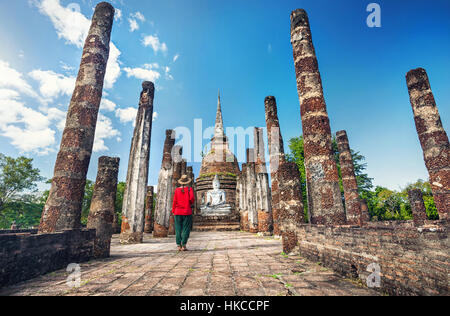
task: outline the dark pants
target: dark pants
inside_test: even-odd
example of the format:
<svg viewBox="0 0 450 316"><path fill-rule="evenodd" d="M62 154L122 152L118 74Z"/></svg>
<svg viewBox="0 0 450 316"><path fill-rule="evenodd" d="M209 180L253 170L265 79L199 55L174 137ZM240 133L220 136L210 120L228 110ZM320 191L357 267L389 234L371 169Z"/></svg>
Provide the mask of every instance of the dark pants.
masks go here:
<svg viewBox="0 0 450 316"><path fill-rule="evenodd" d="M184 216L180 215L174 215L175 221L176 242L178 246L186 246L189 238L192 227L192 220L193 216L192 215Z"/></svg>

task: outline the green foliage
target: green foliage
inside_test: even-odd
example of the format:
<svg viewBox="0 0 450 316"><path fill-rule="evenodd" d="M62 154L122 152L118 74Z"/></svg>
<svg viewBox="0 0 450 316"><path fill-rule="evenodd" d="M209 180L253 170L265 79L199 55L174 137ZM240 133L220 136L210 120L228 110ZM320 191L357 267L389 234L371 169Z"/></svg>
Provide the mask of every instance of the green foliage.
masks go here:
<svg viewBox="0 0 450 316"><path fill-rule="evenodd" d="M123 198L126 185L126 183L124 182L119 182L117 186L116 200L115 203L115 211L118 219L118 223L119 227L121 226L122 218L122 214Z"/></svg>
<svg viewBox="0 0 450 316"><path fill-rule="evenodd" d="M304 152L304 143L302 135L301 137L292 138L289 142L289 146L291 153L286 156L286 159L291 162L295 162L299 169L301 181L302 197L304 208L306 222L308 218L308 202L307 198L306 177L306 172L304 162L305 157Z"/></svg>
<svg viewBox="0 0 450 316"><path fill-rule="evenodd" d="M224 177L228 177L237 178L237 175L232 173L226 172L218 172L216 173L210 173L204 174L200 176L200 179L210 178L211 177L215 177L216 175Z"/></svg>
<svg viewBox="0 0 450 316"><path fill-rule="evenodd" d="M8 229L13 221L21 227L26 227L35 226L39 223L40 215L42 211L43 205L40 200L34 196L38 182L43 181L39 169L33 168L33 159L24 157L12 158L0 154L0 228Z"/></svg>
<svg viewBox="0 0 450 316"><path fill-rule="evenodd" d="M307 218L307 212L308 206L306 182L306 172L304 162L305 164L304 145L303 136L290 139L289 144L290 151L291 153L287 155L287 160L296 163L300 171L302 190L302 197L305 210L305 218ZM360 194L363 194L370 191L373 187L372 180L365 172L367 168L367 164L365 162L365 157L358 152L351 151L359 190ZM334 137L332 142L334 157L337 164L340 181L340 185L342 196L344 199L343 188L340 169L339 153L337 143Z"/></svg>

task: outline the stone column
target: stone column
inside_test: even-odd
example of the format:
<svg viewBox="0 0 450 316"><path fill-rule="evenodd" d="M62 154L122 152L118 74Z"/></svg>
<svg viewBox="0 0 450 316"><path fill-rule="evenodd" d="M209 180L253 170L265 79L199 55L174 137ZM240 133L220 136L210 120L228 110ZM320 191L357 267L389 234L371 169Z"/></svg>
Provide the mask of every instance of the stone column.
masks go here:
<svg viewBox="0 0 450 316"><path fill-rule="evenodd" d="M406 78L411 103L413 110L416 127L421 145L423 150L425 163L429 173L431 186L436 207L441 220L448 220L450 211L450 146L447 134L443 127L426 71L421 68L409 71Z"/></svg>
<svg viewBox="0 0 450 316"><path fill-rule="evenodd" d="M153 117L154 84L149 82L142 83L143 91L141 92L139 106L131 147L127 174L126 187L124 192L122 214L122 227L120 239L120 243L141 243L143 239L143 235L145 223L145 200L147 193L148 175L150 152L152 123Z"/></svg>
<svg viewBox="0 0 450 316"><path fill-rule="evenodd" d="M154 187L152 186L148 186L147 189L146 204L145 202L146 207L145 214L145 223L144 232L148 234L152 233L153 231L153 209L154 191Z"/></svg>
<svg viewBox="0 0 450 316"><path fill-rule="evenodd" d="M418 189L413 189L408 191L408 196L413 216L414 225L418 227L422 226L424 225L427 218L426 208L424 203L422 190Z"/></svg>
<svg viewBox="0 0 450 316"><path fill-rule="evenodd" d="M114 212L113 227L113 234L120 234L121 228L119 224L119 218L116 212Z"/></svg>
<svg viewBox="0 0 450 316"><path fill-rule="evenodd" d="M303 127L305 162L309 211L312 224L338 225L345 224L346 219L339 185L338 169L333 155L331 129L323 93L322 83L314 48L307 13L302 9L297 9L291 13L291 36L297 81L298 91L301 107L301 114Z"/></svg>
<svg viewBox="0 0 450 316"><path fill-rule="evenodd" d="M279 196L279 214L278 218L280 230L282 238L283 250L286 254L291 252L298 246L297 229L298 225L304 224L304 206L302 200L302 196L300 174L298 167L296 163L284 161L280 165L277 173Z"/></svg>
<svg viewBox="0 0 450 316"><path fill-rule="evenodd" d="M158 189L155 210L155 219L153 235L155 237L167 237L172 206L171 202L173 194L173 158L172 153L175 142L175 131L171 130L166 130L166 137L164 145L162 164L158 180Z"/></svg>
<svg viewBox="0 0 450 316"><path fill-rule="evenodd" d="M195 177L194 175L193 168L192 166L188 166L186 169L186 173L188 177L189 178L193 181ZM193 183L190 184L193 186Z"/></svg>
<svg viewBox="0 0 450 316"><path fill-rule="evenodd" d="M96 181L93 192L87 226L88 229L96 229L96 236L94 244L94 256L97 258L106 258L110 256L110 250L111 238L113 234L113 227L118 178L119 166L120 158L100 157L98 164L98 172Z"/></svg>
<svg viewBox="0 0 450 316"><path fill-rule="evenodd" d="M239 200L240 222L241 230L246 231L250 230L249 229L248 221L247 192L247 164L243 162L242 166L242 170L239 176L237 181L239 190Z"/></svg>
<svg viewBox="0 0 450 316"><path fill-rule="evenodd" d="M50 193L44 208L38 233L50 233L70 229L77 229L81 227L81 214L87 173L91 157L100 102L102 97L103 86L106 67L109 56L110 38L114 16L114 9L110 4L104 2L97 4L92 20L90 29L84 47L79 71L75 87L69 107L65 126L58 155L56 160Z"/></svg>
<svg viewBox="0 0 450 316"><path fill-rule="evenodd" d="M368 205L366 200L364 199L362 200L361 201L361 214L362 224L364 225L370 222L370 217Z"/></svg>
<svg viewBox="0 0 450 316"><path fill-rule="evenodd" d="M270 234L273 229L272 206L272 200L268 174L265 159L265 149L263 137L263 128L255 128L254 140L255 144L256 174L257 200L258 226L258 232L265 234Z"/></svg>
<svg viewBox="0 0 450 316"><path fill-rule="evenodd" d="M362 219L361 204L358 191L357 179L356 178L353 161L346 131L338 131L336 135L338 148L344 192L346 209L346 216L347 224L352 225L362 225Z"/></svg>
<svg viewBox="0 0 450 316"><path fill-rule="evenodd" d="M279 121L277 111L277 106L275 97L271 96L265 97L265 109L268 138L268 142L270 162L271 182L272 206L273 233L276 237L281 235L278 218L279 216L279 182L277 176L277 172L280 165L285 159L284 152L284 144L280 129Z"/></svg>
<svg viewBox="0 0 450 316"><path fill-rule="evenodd" d="M248 210L248 217L249 231L252 233L258 233L258 217L257 204L256 171L255 156L254 149L247 149L247 156L246 179L247 202Z"/></svg>

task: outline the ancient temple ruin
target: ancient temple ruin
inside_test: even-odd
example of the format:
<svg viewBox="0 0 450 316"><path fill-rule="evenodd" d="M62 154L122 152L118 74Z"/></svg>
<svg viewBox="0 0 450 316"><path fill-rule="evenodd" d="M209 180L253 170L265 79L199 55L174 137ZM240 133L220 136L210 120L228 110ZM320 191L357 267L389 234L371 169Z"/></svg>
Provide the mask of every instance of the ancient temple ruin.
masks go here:
<svg viewBox="0 0 450 316"><path fill-rule="evenodd" d="M428 220L421 189L411 189L408 194L414 221L396 222L370 222L367 201L360 200L348 137L345 131L336 132L344 193L345 209L339 187L337 167L331 152L331 130L308 17L304 10L298 9L291 13L291 34L304 138L309 219L305 218L299 167L286 159L275 97L265 98L265 109L270 160L271 188L264 153L263 130L255 128L254 147L247 149L247 158L240 171L238 161L231 151L224 131L221 101L219 95L214 134L209 152L205 153L199 175L195 182L196 204L194 210L194 228L199 231L242 229L246 232L281 235L284 253L301 254L301 259L332 269L344 276L364 282L379 277L378 291L394 295L449 295L448 236L450 201L450 145L437 108L426 72L421 68L410 71L406 77L414 118L440 219L436 221ZM0 286L15 284L59 269L66 269L68 264L108 257L115 220L114 213L119 158L100 157L87 229L80 228L81 206L94 137L106 66L114 9L108 3L100 3L96 8L85 47L75 90L72 98L57 160L49 198L46 203L39 230L0 233ZM194 179L194 171L182 157L182 148L175 145L175 131L167 130L158 182L155 212L152 220L153 188L147 186L153 107L154 84L144 82L131 148L124 199L121 239L124 243L142 242L144 229L155 237L166 237L173 232L172 201L178 178L185 174ZM154 266L144 266L145 259L120 258L117 262L127 273L118 272L115 286L132 285L148 294L146 280L153 279ZM226 267L230 287L242 286L247 291L247 284L260 281L247 277L252 268L264 270L259 249L254 261L241 263L233 248L233 258ZM198 266L218 268L224 258L223 249L205 259L204 254L216 249L206 248L184 257L183 263L189 262L189 270L195 270ZM177 268L181 256L171 255L162 268L170 272L170 284L180 293L175 283L183 283L197 271L182 271ZM220 285L224 278L207 269L204 285L209 290L210 284ZM96 270L103 261L96 261L94 273L110 280L110 268ZM244 264L245 277L238 280L229 270L231 264L238 269ZM285 264L285 255L274 254L281 260L275 261L271 253L265 252L270 262ZM244 234L265 247L266 238ZM228 246L245 248L237 236ZM139 276L139 283L128 280L129 271ZM288 268L288 278L295 278L297 270ZM172 275L180 271L187 273L179 280ZM163 247L158 246L156 254L164 258ZM295 268L301 268L303 263L295 262ZM120 248L145 248L131 245ZM281 288L290 288L285 281ZM215 277L217 282L206 283ZM196 245L207 245L203 240ZM137 267L145 272L131 270Z"/></svg>
<svg viewBox="0 0 450 316"><path fill-rule="evenodd" d="M122 218L122 226L120 238L121 243L142 243L145 224L145 201L147 193L147 186L149 174L149 166L152 124L153 116L153 104L155 88L153 82L145 82L141 85L143 89L140 96L139 108L136 119L136 123L131 146L126 185L123 199Z"/></svg>
<svg viewBox="0 0 450 316"><path fill-rule="evenodd" d="M237 178L240 173L239 165L235 156L230 150L227 136L225 135L223 121L220 95L219 94L217 108L215 128L210 150L203 158L200 173L195 183L195 189L197 202L197 206L194 213L194 229L198 230L231 229L239 229L239 212L236 207L236 192ZM224 197L225 202L217 197Z"/></svg>

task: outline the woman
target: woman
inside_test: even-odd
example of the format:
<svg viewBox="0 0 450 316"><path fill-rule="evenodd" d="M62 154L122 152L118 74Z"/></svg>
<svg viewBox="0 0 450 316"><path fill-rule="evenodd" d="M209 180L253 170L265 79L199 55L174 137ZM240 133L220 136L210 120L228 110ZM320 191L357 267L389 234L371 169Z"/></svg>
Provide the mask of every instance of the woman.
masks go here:
<svg viewBox="0 0 450 316"><path fill-rule="evenodd" d="M189 238L192 225L192 207L195 201L194 192L193 188L188 186L191 182L191 180L187 175L183 175L178 182L181 186L175 190L173 202L172 212L174 215L175 222L176 240L177 245L179 251L187 251L186 246Z"/></svg>

